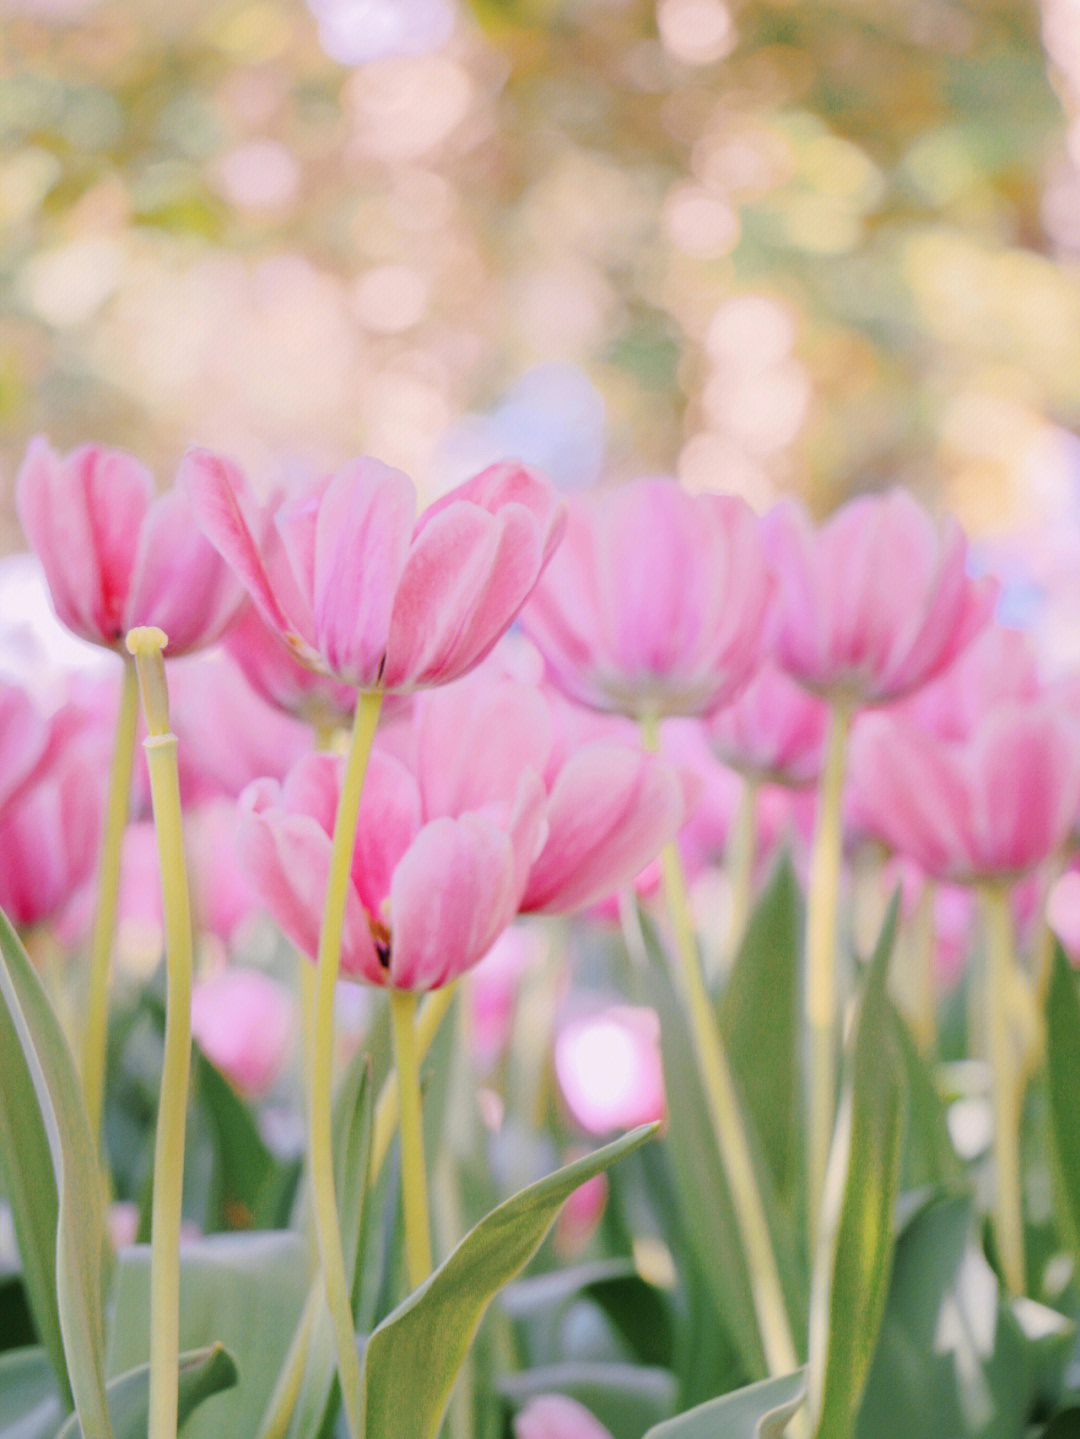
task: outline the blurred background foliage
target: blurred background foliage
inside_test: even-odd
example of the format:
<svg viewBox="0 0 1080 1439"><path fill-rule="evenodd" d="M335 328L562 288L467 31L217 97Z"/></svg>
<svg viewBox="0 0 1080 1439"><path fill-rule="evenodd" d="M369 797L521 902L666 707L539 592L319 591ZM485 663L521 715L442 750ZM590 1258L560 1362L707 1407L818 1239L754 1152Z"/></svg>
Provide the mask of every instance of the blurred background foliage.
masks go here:
<svg viewBox="0 0 1080 1439"><path fill-rule="evenodd" d="M851 492L901 481L955 510L975 533L1004 529L1077 473L1080 384L1080 3L1076 0L771 0L173 0L0 0L4 43L0 106L0 551L21 547L10 489L29 436L44 431L61 450L90 439L134 450L168 483L181 451L193 441L232 453L262 486L369 451L410 471L428 497L499 453L519 452L569 486L649 471L677 472L689 489L739 490L761 509L792 490L823 512Z"/></svg>

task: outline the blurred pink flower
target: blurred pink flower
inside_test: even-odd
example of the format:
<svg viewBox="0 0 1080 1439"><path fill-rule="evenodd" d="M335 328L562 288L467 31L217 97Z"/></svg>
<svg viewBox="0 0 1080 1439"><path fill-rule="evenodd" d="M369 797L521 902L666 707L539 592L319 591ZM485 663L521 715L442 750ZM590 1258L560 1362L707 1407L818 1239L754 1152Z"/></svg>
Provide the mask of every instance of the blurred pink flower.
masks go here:
<svg viewBox="0 0 1080 1439"><path fill-rule="evenodd" d="M494 661L454 684L416 696L409 720L385 726L381 742L407 760L440 812L479 806L529 765L542 777L546 794L546 842L532 865L520 908L525 912L565 913L586 908L631 880L678 830L689 807L689 793L676 769L642 750L634 728L571 707L563 699L503 675L500 661ZM456 753L470 735L469 748L483 760L462 763Z"/></svg>
<svg viewBox="0 0 1080 1439"><path fill-rule="evenodd" d="M576 1401L561 1395L544 1395L533 1399L514 1419L514 1439L612 1439L610 1432L589 1411Z"/></svg>
<svg viewBox="0 0 1080 1439"><path fill-rule="evenodd" d="M378 985L424 990L444 985L477 964L517 913L533 859L544 835L544 790L534 770L517 771L457 805L448 791L438 796L394 757L377 747L370 760L360 807L358 833L345 912L342 951L342 973ZM319 754L300 760L281 785L272 780L257 780L242 796L238 843L242 865L266 907L303 952L315 957L329 869L332 830L345 762L338 756ZM481 771L485 756L472 748L465 763Z"/></svg>
<svg viewBox="0 0 1080 1439"><path fill-rule="evenodd" d="M216 975L196 981L192 994L192 1035L206 1056L246 1098L258 1098L267 1092L284 1069L292 1049L296 1021L294 999L285 987L256 969L229 966Z"/></svg>
<svg viewBox="0 0 1080 1439"><path fill-rule="evenodd" d="M536 934L524 925L511 925L470 973L466 1000L470 1036L469 1051L480 1073L486 1073L495 1065L509 1044L522 980L538 959Z"/></svg>
<svg viewBox="0 0 1080 1439"><path fill-rule="evenodd" d="M703 724L712 750L726 765L749 777L796 787L816 783L821 773L829 714L828 703L813 695L770 662L763 665L733 702L705 717Z"/></svg>
<svg viewBox="0 0 1080 1439"><path fill-rule="evenodd" d="M559 1211L553 1231L553 1243L560 1260L566 1262L579 1254L600 1224L609 1194L609 1182L606 1174L600 1173L585 1182L572 1192ZM572 1151L563 1162L570 1162L581 1155Z"/></svg>
<svg viewBox="0 0 1080 1439"><path fill-rule="evenodd" d="M195 449L185 457L183 472L200 524L248 588L264 619L307 665L364 689L407 690L454 680L478 663L507 629L547 563L562 533L563 509L549 483L511 461L490 468L439 500L417 519L415 490L408 477L372 458L359 459L286 502L261 510L240 471L228 461Z"/></svg>
<svg viewBox="0 0 1080 1439"><path fill-rule="evenodd" d="M225 648L243 673L252 689L269 703L313 727L332 728L349 724L356 706L356 687L314 670L299 661L281 641L280 633L268 627L254 606L248 604L226 639Z"/></svg>
<svg viewBox="0 0 1080 1439"><path fill-rule="evenodd" d="M43 564L57 615L77 636L119 650L130 627L156 624L168 635L168 654L178 654L216 642L235 618L244 598L240 585L196 526L187 497L177 486L158 497L149 471L130 455L87 444L61 459L41 437L32 440L16 481L17 506L24 531Z"/></svg>
<svg viewBox="0 0 1080 1439"><path fill-rule="evenodd" d="M46 753L49 740L49 728L44 717L28 694L19 686L5 683L0 679L0 814L32 777Z"/></svg>
<svg viewBox="0 0 1080 1439"><path fill-rule="evenodd" d="M703 713L734 696L759 664L768 641L767 613L773 584L766 566L757 517L741 499L714 495L689 496L674 480L646 479L573 500L565 541L521 615L521 624L543 653L552 679L572 699L598 709L640 717Z"/></svg>
<svg viewBox="0 0 1080 1439"><path fill-rule="evenodd" d="M888 714L866 716L852 738L850 816L858 826L917 862L930 877L963 882L984 878L1018 878L1059 849L1080 817L1080 724L1046 700L1002 703L991 709L964 743L948 743Z"/></svg>
<svg viewBox="0 0 1080 1439"><path fill-rule="evenodd" d="M653 1009L613 1006L593 1014L571 1020L561 1026L555 1040L554 1061L560 1088L572 1116L584 1129L597 1136L664 1118L666 1107L660 1049L659 1021Z"/></svg>
<svg viewBox="0 0 1080 1439"><path fill-rule="evenodd" d="M1042 693L1039 677L1037 659L1028 634L992 623L977 635L956 661L938 677L889 708L889 712L942 739L962 741L971 735L991 707L1005 701L1033 701Z"/></svg>
<svg viewBox="0 0 1080 1439"><path fill-rule="evenodd" d="M778 622L775 657L779 666L809 688L825 695L850 695L860 704L878 704L903 696L943 672L989 621L998 590L993 580L972 581L965 572L967 542L958 524L949 518L938 525L907 492L897 489L884 496L868 495L849 501L818 529L798 503L786 502L769 513L763 522L767 545L779 583Z"/></svg>

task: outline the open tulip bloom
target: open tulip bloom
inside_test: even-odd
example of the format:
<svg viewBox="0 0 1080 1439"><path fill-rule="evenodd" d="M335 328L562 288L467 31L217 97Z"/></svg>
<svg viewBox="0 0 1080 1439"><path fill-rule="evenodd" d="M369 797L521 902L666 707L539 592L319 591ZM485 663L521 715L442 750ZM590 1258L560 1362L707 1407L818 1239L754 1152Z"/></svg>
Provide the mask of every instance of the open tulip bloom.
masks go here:
<svg viewBox="0 0 1080 1439"><path fill-rule="evenodd" d="M0 679L0 1269L9 1210L23 1267L0 1287L0 1439L92 1437L435 1439L452 1404L454 1434L556 1439L787 1435L1021 1439L1080 1401L1066 1341L1078 1301L1061 1259L1078 1254L1080 985L1041 925L1041 904L1080 836L1080 709L1075 682L1044 683L1027 638L989 622L995 586L969 578L964 535L899 492L857 499L817 527L794 505L759 519L742 501L647 478L562 502L542 477L514 461L491 466L420 513L411 480L371 457L265 504L231 461L193 449L166 495L130 456L89 446L62 458L36 440L19 477L18 506L66 624L127 659L125 694L141 699L147 737L129 825L127 779L115 766L106 790L102 706L66 700L49 714ZM88 986L77 963L90 869L114 862L123 939L113 1003L127 1011L93 1061ZM916 1004L897 967L932 949L936 900L958 911L948 938L970 1007ZM109 1252L106 1193L149 1244ZM13 1290L41 1344L13 1350L3 1336ZM861 938L902 870L908 891L869 946ZM484 1311L538 1251L546 1272L509 1290L486 1328ZM465 975L473 1024L441 1027ZM140 979L159 941L166 995ZM638 1163L607 1168L655 1131L663 1138ZM729 900L731 932L701 940ZM477 1386L457 1383L475 1342ZM92 1064L111 1084L94 1112ZM1054 919L1070 932L1068 877Z"/></svg>

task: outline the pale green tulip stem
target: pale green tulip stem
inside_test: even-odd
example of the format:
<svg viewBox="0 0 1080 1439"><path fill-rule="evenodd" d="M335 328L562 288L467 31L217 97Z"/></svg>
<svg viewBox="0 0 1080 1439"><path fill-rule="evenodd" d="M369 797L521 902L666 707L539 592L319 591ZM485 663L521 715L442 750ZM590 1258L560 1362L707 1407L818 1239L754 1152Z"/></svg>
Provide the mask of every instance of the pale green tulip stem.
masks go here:
<svg viewBox="0 0 1080 1439"><path fill-rule="evenodd" d="M1008 889L1004 885L985 883L979 887L985 928L987 976L986 989L986 1028L990 1058L993 1107L995 1176L993 1211L996 1245L1005 1285L1012 1296L1019 1297L1025 1293L1025 1266L1020 1167L1020 1134L1023 1082L1019 1068L1013 1019L1013 993L1015 985L1014 929Z"/></svg>
<svg viewBox="0 0 1080 1439"><path fill-rule="evenodd" d="M743 791L728 849L728 870L730 885L730 919L727 952L723 959L729 964L733 962L746 931L752 904L753 884L757 842L757 802L760 782L755 778L747 775L743 783Z"/></svg>
<svg viewBox="0 0 1080 1439"><path fill-rule="evenodd" d="M712 1130L730 1191L734 1213L744 1251L761 1342L770 1376L790 1373L797 1368L798 1360L778 1269L733 1078L714 1009L702 977L684 875L676 844L670 841L661 853L665 895L672 923L679 987L690 1026L695 1058L705 1094ZM646 748L655 751L658 745L657 723L645 721L642 728Z"/></svg>
<svg viewBox="0 0 1080 1439"><path fill-rule="evenodd" d="M357 706L333 834L328 885L317 956L312 1045L309 1066L309 1161L312 1200L319 1254L336 1341L339 1378L348 1428L352 1439L361 1439L360 1373L334 1181L332 1142L332 1086L334 1039L334 995L340 969L341 945L361 794L382 701L381 691L361 693Z"/></svg>
<svg viewBox="0 0 1080 1439"><path fill-rule="evenodd" d="M180 1246L184 1156L191 1049L192 927L182 830L176 735L170 734L163 656L166 637L159 629L144 627L130 631L126 644L134 656L148 732L145 743L161 875L166 949L166 1014L163 1063L154 1155L151 1237L148 1439L175 1439L178 1427Z"/></svg>
<svg viewBox="0 0 1080 1439"><path fill-rule="evenodd" d="M107 1048L110 964L117 922L123 841L128 815L139 697L139 688L134 661L125 660L112 757L110 765L102 842L97 879L97 899L90 946L89 985L83 1041L83 1085L90 1128L96 1144L100 1144Z"/></svg>
<svg viewBox="0 0 1080 1439"><path fill-rule="evenodd" d="M816 1247L826 1169L835 1120L837 1067L837 1041L839 1010L837 968L838 915L842 857L842 799L848 737L854 710L850 700L838 699L833 702L812 852L807 906L804 998L809 1050L808 1143L808 1222L811 1254Z"/></svg>
<svg viewBox="0 0 1080 1439"><path fill-rule="evenodd" d="M418 1047L415 1027L417 996L413 991L390 988L389 992L399 1096L402 1163L402 1191L405 1226L406 1267L410 1289L416 1289L431 1273L432 1265L429 1210L422 1124Z"/></svg>

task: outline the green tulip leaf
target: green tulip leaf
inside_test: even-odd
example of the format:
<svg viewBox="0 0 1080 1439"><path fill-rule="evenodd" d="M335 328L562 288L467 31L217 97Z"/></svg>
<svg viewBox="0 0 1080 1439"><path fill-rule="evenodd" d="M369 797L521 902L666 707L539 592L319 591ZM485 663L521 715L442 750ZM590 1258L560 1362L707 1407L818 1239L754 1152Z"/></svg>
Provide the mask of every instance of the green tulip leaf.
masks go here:
<svg viewBox="0 0 1080 1439"><path fill-rule="evenodd" d="M813 1276L810 1317L809 1395L817 1439L848 1439L854 1428L857 1405L869 1371L886 1302L894 1243L895 1213L903 1139L905 1102L902 1062L896 1050L892 1012L886 990L887 968L895 934L898 905L894 899L869 967L855 1023L837 1121L826 1176L821 1237Z"/></svg>
<svg viewBox="0 0 1080 1439"><path fill-rule="evenodd" d="M178 1393L178 1427L206 1399L237 1384L236 1363L221 1344L180 1355ZM109 1381L106 1392L117 1439L144 1439L147 1428L149 1404L149 1366L144 1365ZM75 1414L57 1433L56 1439L83 1439L84 1432Z"/></svg>
<svg viewBox="0 0 1080 1439"><path fill-rule="evenodd" d="M1080 1051L1080 996L1075 975L1060 945L1056 945L1046 1007L1046 1083L1049 1119L1050 1145L1056 1177L1055 1192L1061 1229L1075 1261L1080 1259L1080 1065L1076 1062Z"/></svg>
<svg viewBox="0 0 1080 1439"><path fill-rule="evenodd" d="M62 1404L50 1358L42 1347L34 1347L8 1351L0 1356L0 1435L5 1439L53 1439L67 1414L70 1405Z"/></svg>
<svg viewBox="0 0 1080 1439"><path fill-rule="evenodd" d="M789 1421L805 1401L806 1379L803 1369L790 1375L764 1380L709 1401L654 1427L647 1432L645 1439L735 1439L777 1439L784 1434Z"/></svg>
<svg viewBox="0 0 1080 1439"><path fill-rule="evenodd" d="M255 1232L213 1235L181 1245L179 1340L184 1351L202 1349L219 1341L234 1358L239 1375L236 1385L200 1408L187 1423L183 1439L218 1439L222 1435L254 1435L280 1370L308 1291L310 1274L308 1246L301 1235L289 1232ZM108 1374L115 1377L146 1364L149 1358L150 1249L141 1245L120 1251L116 1264L108 1355Z"/></svg>
<svg viewBox="0 0 1080 1439"><path fill-rule="evenodd" d="M577 1187L655 1135L658 1125L642 1126L594 1153L571 1164L506 1200L477 1224L442 1265L371 1334L366 1349L363 1376L365 1439L399 1439L402 1414L410 1415L410 1439L435 1439L454 1383L491 1298L534 1256L564 1201Z"/></svg>
<svg viewBox="0 0 1080 1439"><path fill-rule="evenodd" d="M112 1434L105 1389L103 1297L110 1252L106 1233L97 1159L76 1068L59 1024L23 946L6 917L0 912L0 1105L5 1177L9 1184L12 1203L35 1319L42 1318L41 1339L54 1365L62 1394L69 1394L85 1427L98 1436ZM62 1355L57 1351L57 1326L62 1337ZM56 1307L45 1292L53 1284Z"/></svg>

